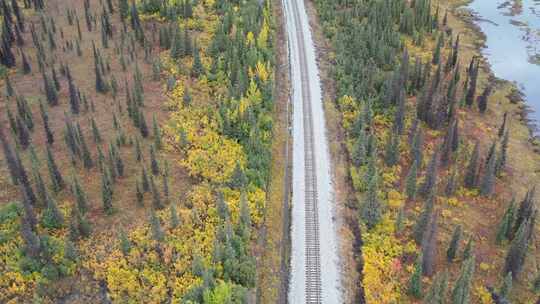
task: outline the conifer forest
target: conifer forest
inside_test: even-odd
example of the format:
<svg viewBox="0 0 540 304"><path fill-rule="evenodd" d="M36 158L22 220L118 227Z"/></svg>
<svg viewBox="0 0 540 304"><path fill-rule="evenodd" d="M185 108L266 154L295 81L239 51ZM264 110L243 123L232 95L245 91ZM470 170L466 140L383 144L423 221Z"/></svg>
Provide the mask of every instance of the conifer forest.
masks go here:
<svg viewBox="0 0 540 304"><path fill-rule="evenodd" d="M83 303L320 304L325 303L540 304L540 188L540 141L527 122L527 109L517 84L495 76L481 48L486 38L461 0L0 0L0 303Z"/></svg>

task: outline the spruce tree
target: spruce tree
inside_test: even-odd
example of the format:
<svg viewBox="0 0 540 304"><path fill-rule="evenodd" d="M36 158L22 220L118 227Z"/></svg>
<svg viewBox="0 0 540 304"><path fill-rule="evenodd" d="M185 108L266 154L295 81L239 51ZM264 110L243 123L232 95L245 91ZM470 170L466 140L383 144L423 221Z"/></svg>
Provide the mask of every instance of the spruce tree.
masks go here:
<svg viewBox="0 0 540 304"><path fill-rule="evenodd" d="M73 178L72 186L72 190L74 195L76 199L76 207L79 209L80 213L84 215L88 210L89 206L88 205L87 196L80 183L77 177L75 175Z"/></svg>
<svg viewBox="0 0 540 304"><path fill-rule="evenodd" d="M424 202L423 210L419 217L413 230L413 234L415 241L420 245L424 237L425 231L426 231L433 213L435 200L435 196L432 192Z"/></svg>
<svg viewBox="0 0 540 304"><path fill-rule="evenodd" d="M423 274L427 276L432 276L435 271L435 261L437 249L438 220L438 214L433 212L425 233L422 240L422 266Z"/></svg>
<svg viewBox="0 0 540 304"><path fill-rule="evenodd" d="M417 161L413 161L413 163L409 170L409 171L406 178L406 192L408 199L413 200L416 198L417 172L417 168L418 166Z"/></svg>
<svg viewBox="0 0 540 304"><path fill-rule="evenodd" d="M150 220L151 227L152 237L155 241L159 242L163 241L164 237L165 236L161 226L160 220L156 213L154 209L151 209Z"/></svg>
<svg viewBox="0 0 540 304"><path fill-rule="evenodd" d="M408 288L408 294L416 298L421 298L422 296L422 271L423 273L422 266L422 255L420 254L417 258L414 268L413 274L412 275L409 281Z"/></svg>
<svg viewBox="0 0 540 304"><path fill-rule="evenodd" d="M496 155L492 155L490 159L488 164L481 182L480 189L480 194L483 196L491 196L493 193L495 187L496 169Z"/></svg>
<svg viewBox="0 0 540 304"><path fill-rule="evenodd" d="M386 145L385 154L385 162L387 166L393 166L397 164L399 160L399 136L397 133L393 133L388 137L388 141Z"/></svg>
<svg viewBox="0 0 540 304"><path fill-rule="evenodd" d="M504 135L506 130L507 120L508 112L505 112L503 117L503 121L502 121L501 125L498 130L498 136L499 138L503 136Z"/></svg>
<svg viewBox="0 0 540 304"><path fill-rule="evenodd" d="M17 149L15 154L17 165L18 175L18 179L20 183L20 187L22 191L23 197L23 203L28 203L28 206L36 206L37 200L32 187L25 168L20 158L19 152ZM28 212L30 210L25 210Z"/></svg>
<svg viewBox="0 0 540 304"><path fill-rule="evenodd" d="M471 189L476 187L477 185L477 173L478 169L479 153L479 142L477 141L467 167L465 173L464 183L465 187Z"/></svg>
<svg viewBox="0 0 540 304"><path fill-rule="evenodd" d="M468 304L470 301L470 293L475 266L475 258L476 257L472 256L463 262L460 275L452 290L451 299L452 304Z"/></svg>
<svg viewBox="0 0 540 304"><path fill-rule="evenodd" d="M82 216L80 211L76 205L73 205L71 208L69 223L69 237L71 241L78 241L81 237L85 238L89 236L91 232L91 227L88 221Z"/></svg>
<svg viewBox="0 0 540 304"><path fill-rule="evenodd" d="M118 0L119 4L118 5L120 14L122 21L125 21L129 13L129 5L128 0Z"/></svg>
<svg viewBox="0 0 540 304"><path fill-rule="evenodd" d="M132 247L132 245L124 230L121 229L119 233L120 247L121 250L124 256L127 256L129 253Z"/></svg>
<svg viewBox="0 0 540 304"><path fill-rule="evenodd" d="M183 100L183 105L186 107L191 105L192 99L191 95L189 91L189 87L186 86L185 93L184 91L182 102Z"/></svg>
<svg viewBox="0 0 540 304"><path fill-rule="evenodd" d="M105 169L102 173L101 183L102 199L104 212L109 215L113 213L113 207L112 203L113 195L112 183L110 179L109 174Z"/></svg>
<svg viewBox="0 0 540 304"><path fill-rule="evenodd" d="M5 77L6 91L6 95L7 97L11 97L14 96L15 92L10 80L9 76L7 74Z"/></svg>
<svg viewBox="0 0 540 304"><path fill-rule="evenodd" d="M154 145L157 150L161 150L162 146L161 133L161 131L157 122L157 120L155 114L153 116L153 127Z"/></svg>
<svg viewBox="0 0 540 304"><path fill-rule="evenodd" d="M441 158L441 165L443 166L447 166L451 158L454 151L453 147L454 143L454 138L455 134L454 134L457 130L457 120L454 120L448 128L442 145Z"/></svg>
<svg viewBox="0 0 540 304"><path fill-rule="evenodd" d="M153 207L158 210L163 209L163 205L161 200L161 196L159 192L159 190L155 184L153 177L150 177L150 185L152 196Z"/></svg>
<svg viewBox="0 0 540 304"><path fill-rule="evenodd" d="M373 176L370 180L368 185L368 189L363 202L360 208L360 218L365 225L370 229L374 227L379 221L382 215L382 207L378 197L378 192L377 177Z"/></svg>
<svg viewBox="0 0 540 304"><path fill-rule="evenodd" d="M500 290L500 296L505 297L503 298L508 298L510 292L512 288L512 284L513 280L512 272L508 272L505 276L501 287Z"/></svg>
<svg viewBox="0 0 540 304"><path fill-rule="evenodd" d="M422 166L423 156L423 133L421 127L417 127L419 128L414 136L413 141L411 147L411 153L412 161L416 161L419 170Z"/></svg>
<svg viewBox="0 0 540 304"><path fill-rule="evenodd" d="M0 126L0 141L2 145L3 150L5 159L12 182L15 186L19 184L19 170L17 160L12 148L11 147L9 142L5 135L2 123Z"/></svg>
<svg viewBox="0 0 540 304"><path fill-rule="evenodd" d="M44 85L44 89L46 94L47 101L50 106L55 106L59 104L57 91L47 74L43 71L42 74L43 81Z"/></svg>
<svg viewBox="0 0 540 304"><path fill-rule="evenodd" d="M82 156L83 164L86 169L90 169L93 167L94 163L90 152L83 135L80 131L80 125L79 128L79 144L80 142Z"/></svg>
<svg viewBox="0 0 540 304"><path fill-rule="evenodd" d="M205 74L205 69L201 61L199 49L196 45L194 48L193 55L193 63L191 71L191 76L195 78L197 78L201 75Z"/></svg>
<svg viewBox="0 0 540 304"><path fill-rule="evenodd" d="M141 134L144 138L147 138L149 134L148 128L146 122L143 111L139 110L138 111L139 123L139 127Z"/></svg>
<svg viewBox="0 0 540 304"><path fill-rule="evenodd" d="M34 165L32 167L33 173L33 177L36 187L37 196L39 201L43 207L47 206L48 200L47 202L48 193L47 188L38 167Z"/></svg>
<svg viewBox="0 0 540 304"><path fill-rule="evenodd" d="M51 229L58 229L62 227L64 223L64 219L62 214L58 208L56 202L52 197L48 195L47 198L47 206L43 213L42 218L42 223L44 227Z"/></svg>
<svg viewBox="0 0 540 304"><path fill-rule="evenodd" d="M446 184L444 192L447 197L450 197L454 195L456 189L457 175L457 169L455 168L453 168L450 173L448 177L447 184Z"/></svg>
<svg viewBox="0 0 540 304"><path fill-rule="evenodd" d="M93 116L91 119L91 125L93 137L94 143L98 144L102 142L101 134L100 133L94 118Z"/></svg>
<svg viewBox="0 0 540 304"><path fill-rule="evenodd" d="M70 102L70 108L72 113L75 114L79 114L80 110L80 100L79 96L78 91L75 85L69 69L67 69L68 86L69 90Z"/></svg>
<svg viewBox="0 0 540 304"><path fill-rule="evenodd" d="M142 189L144 192L148 192L150 190L150 186L148 177L147 172L145 166L142 166L141 181Z"/></svg>
<svg viewBox="0 0 540 304"><path fill-rule="evenodd" d="M23 74L27 75L28 74L32 71L30 63L23 50L21 49L22 66L22 70Z"/></svg>
<svg viewBox="0 0 540 304"><path fill-rule="evenodd" d="M462 227L461 225L457 225L453 233L449 246L446 253L448 262L452 262L455 258L458 251L459 245L460 240L462 235Z"/></svg>
<svg viewBox="0 0 540 304"><path fill-rule="evenodd" d="M463 260L465 260L472 256L474 247L474 243L473 238L474 237L470 236L468 241L463 251Z"/></svg>
<svg viewBox="0 0 540 304"><path fill-rule="evenodd" d="M487 109L488 102L488 98L491 93L492 89L492 85L488 85L484 90L482 94L478 97L478 106L480 113L484 114Z"/></svg>
<svg viewBox="0 0 540 304"><path fill-rule="evenodd" d="M137 135L135 143L135 153L137 162L141 162L143 160L143 156L141 147L139 138Z"/></svg>
<svg viewBox="0 0 540 304"><path fill-rule="evenodd" d="M136 198L138 206L143 207L144 207L144 194L140 186L139 187L139 182L136 182Z"/></svg>
<svg viewBox="0 0 540 304"><path fill-rule="evenodd" d="M507 130L504 134L503 141L502 139L500 150L499 158L497 159L496 170L497 175L500 175L505 168L506 163L507 159L508 150L509 138L509 130Z"/></svg>
<svg viewBox="0 0 540 304"><path fill-rule="evenodd" d="M427 197L431 193L436 191L437 176L438 158L439 152L437 149L433 154L432 158L427 168L426 177L423 183L419 188L419 193L423 198Z"/></svg>
<svg viewBox="0 0 540 304"><path fill-rule="evenodd" d="M469 107L473 105L475 96L476 94L477 82L479 70L479 63L477 63L475 58L473 58L471 62L469 70L469 74L468 74L470 78L466 95L465 100L466 103Z"/></svg>
<svg viewBox="0 0 540 304"><path fill-rule="evenodd" d="M512 235L515 218L515 198L513 198L506 210L498 227L496 238L497 244L501 244L505 240L509 240Z"/></svg>
<svg viewBox="0 0 540 304"><path fill-rule="evenodd" d="M21 235L24 242L24 248L23 246L24 254L27 256L34 259L38 258L42 249L39 237L34 231L35 229L26 217L21 217Z"/></svg>
<svg viewBox="0 0 540 304"><path fill-rule="evenodd" d="M449 276L448 271L444 270L446 271L439 272L433 281L433 282L424 299L424 303L435 304L442 304L446 303L446 296Z"/></svg>
<svg viewBox="0 0 540 304"><path fill-rule="evenodd" d="M443 46L444 40L444 38L442 32L441 33L438 37L436 47L434 51L431 63L434 65L440 64L439 63L441 59L441 50Z"/></svg>
<svg viewBox="0 0 540 304"><path fill-rule="evenodd" d="M530 219L526 219L521 225L510 245L505 260L504 273L509 273L510 271L515 279L522 270L524 264L528 249L530 241L530 229L532 228L530 224L531 223Z"/></svg>
<svg viewBox="0 0 540 304"><path fill-rule="evenodd" d="M151 145L150 150L151 169L153 175L158 175L159 173L159 165L156 156L155 148L154 145Z"/></svg>
<svg viewBox="0 0 540 304"><path fill-rule="evenodd" d="M401 206L398 211L395 222L395 231L398 233L400 233L403 229L404 228L405 214L404 206Z"/></svg>
<svg viewBox="0 0 540 304"><path fill-rule="evenodd" d="M54 142L54 135L51 130L49 124L48 115L45 109L45 107L44 103L40 100L40 112L42 119L45 133L48 145L52 145Z"/></svg>
<svg viewBox="0 0 540 304"><path fill-rule="evenodd" d="M524 199L520 203L519 208L517 209L515 221L512 233L512 238L515 233L519 230L523 222L530 218L533 214L534 209L534 205L535 187L534 187L527 192Z"/></svg>
<svg viewBox="0 0 540 304"><path fill-rule="evenodd" d="M170 224L172 229L176 229L180 225L180 221L176 208L176 203L175 205L174 203L170 205Z"/></svg>
<svg viewBox="0 0 540 304"><path fill-rule="evenodd" d="M52 183L52 187L55 192L59 192L59 191L63 190L65 185L64 180L56 164L52 151L48 145L47 148L47 164L50 178Z"/></svg>
<svg viewBox="0 0 540 304"><path fill-rule="evenodd" d="M16 119L16 123L17 133L16 133L19 145L24 151L29 145L31 140L29 130L28 130L26 125L20 115L17 115Z"/></svg>

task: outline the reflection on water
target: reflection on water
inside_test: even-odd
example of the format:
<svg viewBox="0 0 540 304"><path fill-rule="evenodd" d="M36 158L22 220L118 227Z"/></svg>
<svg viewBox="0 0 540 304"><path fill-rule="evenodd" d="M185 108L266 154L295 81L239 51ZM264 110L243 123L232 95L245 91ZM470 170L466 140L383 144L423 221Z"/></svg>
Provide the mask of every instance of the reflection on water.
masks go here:
<svg viewBox="0 0 540 304"><path fill-rule="evenodd" d="M494 72L498 77L516 82L524 93L528 104L534 112L529 118L540 122L540 0L474 0L469 6L483 19L489 20L489 22L479 22L478 24L487 37L485 54L492 67Z"/></svg>

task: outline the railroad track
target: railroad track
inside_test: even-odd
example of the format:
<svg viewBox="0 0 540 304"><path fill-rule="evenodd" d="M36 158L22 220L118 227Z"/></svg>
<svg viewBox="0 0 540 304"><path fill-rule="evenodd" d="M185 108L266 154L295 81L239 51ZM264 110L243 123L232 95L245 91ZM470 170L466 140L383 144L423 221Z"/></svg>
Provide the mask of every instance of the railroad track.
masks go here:
<svg viewBox="0 0 540 304"><path fill-rule="evenodd" d="M311 94L309 86L310 82L306 57L305 41L300 20L300 16L298 6L296 0L290 0L292 5L297 38L300 64L302 95L303 124L304 130L304 169L305 191L305 299L305 304L322 304L321 287L320 239L316 168L316 164L314 142L313 121L312 116Z"/></svg>

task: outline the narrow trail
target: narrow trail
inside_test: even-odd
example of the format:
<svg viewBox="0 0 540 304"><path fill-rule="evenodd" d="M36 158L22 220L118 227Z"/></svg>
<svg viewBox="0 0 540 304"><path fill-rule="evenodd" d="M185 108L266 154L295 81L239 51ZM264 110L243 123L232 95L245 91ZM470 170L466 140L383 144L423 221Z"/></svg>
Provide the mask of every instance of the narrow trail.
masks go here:
<svg viewBox="0 0 540 304"><path fill-rule="evenodd" d="M291 72L293 119L293 180L291 239L291 270L288 303L341 303L341 291L339 285L339 273L335 224L333 220L334 210L334 201L328 145L326 135L324 113L322 103L320 82L314 47L303 0L283 0L288 37Z"/></svg>

